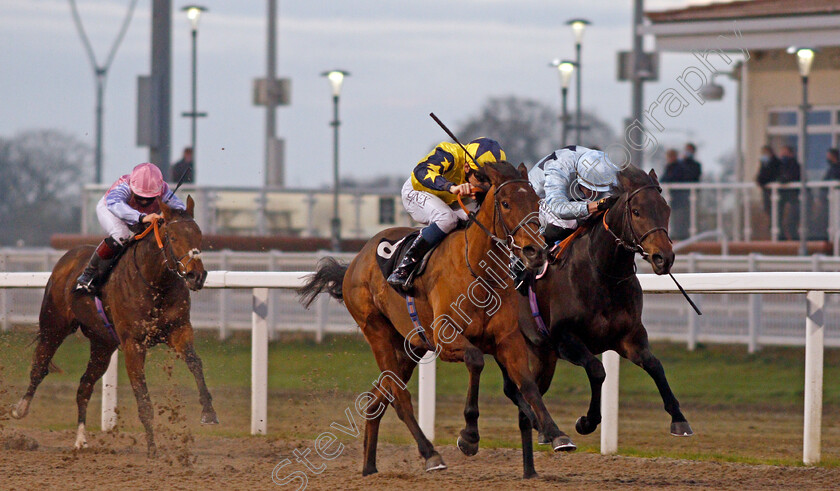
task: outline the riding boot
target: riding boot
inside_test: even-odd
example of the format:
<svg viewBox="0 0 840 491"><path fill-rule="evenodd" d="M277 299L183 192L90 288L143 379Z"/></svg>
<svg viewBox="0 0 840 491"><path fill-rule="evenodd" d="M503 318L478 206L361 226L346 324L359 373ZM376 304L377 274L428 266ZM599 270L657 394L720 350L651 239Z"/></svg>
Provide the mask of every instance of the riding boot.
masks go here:
<svg viewBox="0 0 840 491"><path fill-rule="evenodd" d="M90 293L97 294L102 280L109 271L118 254L122 249L122 245L112 238L108 237L101 242L96 248L83 272L77 279L77 284L75 290L83 290Z"/></svg>
<svg viewBox="0 0 840 491"><path fill-rule="evenodd" d="M399 265L391 274L387 279L388 283L394 286L398 286L406 289L411 286L407 283L411 274L424 256L434 245L426 240L421 232L409 247Z"/></svg>

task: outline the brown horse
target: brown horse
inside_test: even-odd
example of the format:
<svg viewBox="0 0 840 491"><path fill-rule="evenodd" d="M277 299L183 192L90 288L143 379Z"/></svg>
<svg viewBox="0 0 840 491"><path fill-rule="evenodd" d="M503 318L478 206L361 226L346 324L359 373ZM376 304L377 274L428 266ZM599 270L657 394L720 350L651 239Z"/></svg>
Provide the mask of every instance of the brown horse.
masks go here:
<svg viewBox="0 0 840 491"><path fill-rule="evenodd" d="M405 300L387 284L375 261L379 239L398 240L412 230L407 228L390 228L373 237L347 267L330 258L322 263L299 292L305 305L309 304L319 292L326 290L335 298L343 300L371 347L382 374L371 397L361 405L366 420L363 475L376 473L376 450L380 423L386 407L391 402L417 443L427 471L446 468L443 460L417 424L406 385L418 361L430 349L445 362L464 362L469 372L470 384L464 413L467 423L458 440L458 447L469 456L478 451L478 381L484 365L484 354L491 354L507 374L536 416L537 427L550 439L555 450L574 450L574 444L556 425L547 410L528 366L529 349L517 323L518 308L515 289L509 287L508 251L515 250L528 268L543 266L542 244L535 222L539 199L527 181L527 171L523 164L517 169L505 162L485 166L483 172L492 184L473 223L463 230L451 233L433 253L426 271L414 282L416 307L426 337L418 335L408 314Z"/></svg>
<svg viewBox="0 0 840 491"><path fill-rule="evenodd" d="M201 361L193 348L193 332L190 320L190 298L188 288L195 291L201 289L207 274L200 258L201 232L193 217L194 201L188 196L185 211L173 209L159 201L164 221L160 228L160 244L151 236L128 246L99 293L105 312L113 324L113 330L108 329L98 314L93 295L74 291L76 279L81 273L93 251L93 246L83 246L68 251L56 264L46 287L39 318L39 332L31 370L29 388L11 413L16 418L23 418L28 412L30 403L39 384L48 373L51 359L65 338L79 328L90 341L90 359L77 391L78 427L75 448L87 447L85 428L87 406L94 386L107 369L113 351L120 346L124 353L127 372L137 400L139 417L146 430L148 453L152 457L156 451L152 427L153 411L145 380L144 365L147 348L164 341L184 358L197 383L203 408L201 422L207 424L218 423L204 379Z"/></svg>
<svg viewBox="0 0 840 491"><path fill-rule="evenodd" d="M558 357L585 368L590 383L592 395L588 413L577 420L575 429L581 434L588 434L594 431L601 420L600 405L602 384L605 378L605 371L601 361L594 356L610 349L641 367L652 377L663 399L665 408L672 418L671 433L676 436L691 436L692 431L668 383L661 363L651 352L646 331L641 320L643 293L635 272L635 254L640 254L651 264L656 275L668 274L675 258L667 231L670 209L663 198L654 170L647 174L631 165L618 174L618 186L614 191L615 201L609 210L590 219L578 237L571 242L561 257L550 265L544 277L535 283L534 288L541 316L549 332L548 337L539 331L527 297L520 296L520 324L527 338L535 347L532 365L542 394L548 390L555 370ZM505 380L505 393L515 395L516 386L509 380ZM531 439L529 424L522 431L522 439ZM530 421L525 407L525 416L521 412L519 418ZM541 443L549 440L540 434Z"/></svg>

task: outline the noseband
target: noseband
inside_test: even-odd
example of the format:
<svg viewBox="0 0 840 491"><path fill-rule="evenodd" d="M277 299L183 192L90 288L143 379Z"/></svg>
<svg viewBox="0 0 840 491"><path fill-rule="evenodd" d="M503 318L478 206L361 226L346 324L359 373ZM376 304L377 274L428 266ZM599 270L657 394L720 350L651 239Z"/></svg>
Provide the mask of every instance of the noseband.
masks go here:
<svg viewBox="0 0 840 491"><path fill-rule="evenodd" d="M631 214L632 213L630 203L633 198L642 191L649 189L655 189L661 193L661 188L655 184L650 184L641 187L628 194L627 198L624 200L623 229L620 236L625 235L625 231L629 230L631 237L630 242L625 240L610 229L606 221L608 210L604 213L602 221L604 227L614 238L616 243L632 253L639 253L643 259L647 260L649 255L643 248L641 244L646 238L654 233L659 232L664 232L670 243L671 241L666 227L655 227L640 235L636 231L633 225Z"/></svg>
<svg viewBox="0 0 840 491"><path fill-rule="evenodd" d="M169 270L175 273L185 281L188 273L188 266L194 261L201 259L201 250L196 248L191 249L179 258L176 259L169 239L168 234L166 233L164 247L161 248L164 255L164 263ZM187 220L174 220L176 221L167 222L167 225L180 222L184 222ZM185 258L188 258L185 264L184 260ZM170 265L174 262L174 268Z"/></svg>

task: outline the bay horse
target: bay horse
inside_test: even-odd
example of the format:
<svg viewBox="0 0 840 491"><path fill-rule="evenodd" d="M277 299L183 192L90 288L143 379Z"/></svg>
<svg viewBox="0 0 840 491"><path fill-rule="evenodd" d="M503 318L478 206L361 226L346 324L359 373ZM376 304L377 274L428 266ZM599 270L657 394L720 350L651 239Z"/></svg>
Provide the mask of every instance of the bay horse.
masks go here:
<svg viewBox="0 0 840 491"><path fill-rule="evenodd" d="M75 448L80 449L87 446L85 430L87 406L94 386L107 369L112 354L119 346L124 352L126 369L137 401L139 417L145 429L148 455L153 457L156 452L152 426L153 410L146 383L144 369L146 352L149 347L164 341L183 358L197 383L202 407L201 423L219 424L204 378L202 364L193 346L193 331L190 321L190 290L196 291L202 288L207 275L200 257L202 234L193 217L194 201L188 196L185 210L173 209L158 199L163 218L163 225L153 224L156 237L137 240L128 246L99 293L104 311L114 326L109 329L98 313L93 295L75 290L76 278L80 275L93 251L93 246L80 246L65 253L55 266L46 287L39 317L39 331L30 374L30 384L25 394L12 410L12 417L25 418L37 387L48 373L51 359L66 337L80 328L90 342L90 359L77 391L78 424Z"/></svg>
<svg viewBox="0 0 840 491"><path fill-rule="evenodd" d="M464 414L467 423L458 440L458 447L469 456L478 451L478 383L484 364L483 354L493 355L535 415L537 426L557 451L570 451L576 448L567 435L559 430L545 406L528 364L529 349L517 323L518 309L515 290L509 286L508 252L514 249L527 268L540 268L545 262L537 223L538 197L527 180L527 169L521 164L518 169L506 162L485 165L481 173L492 183L484 198L484 203L466 228L452 233L433 252L425 272L413 283L416 309L423 332L416 331L408 312L405 299L387 284L375 258L380 239L397 240L414 230L406 227L386 229L372 238L348 266L326 257L298 292L307 307L322 290L343 302L363 333L382 372L367 400L356 402L357 411L366 419L363 476L377 473L376 454L379 426L387 404L391 403L417 443L427 471L447 468L445 463L418 425L406 385L421 357L430 350L446 362L464 362L469 372L469 388ZM500 254L504 261L494 261Z"/></svg>
<svg viewBox="0 0 840 491"><path fill-rule="evenodd" d="M532 367L542 394L548 390L554 374L558 357L584 368L591 386L591 400L587 414L577 420L575 427L579 434L591 434L601 421L600 404L605 371L601 361L594 356L611 349L645 370L653 379L663 400L665 409L671 417L671 435L690 437L693 433L668 383L662 365L651 351L646 330L642 322L643 293L636 274L635 254L639 254L650 263L654 272L659 275L668 274L675 258L668 232L670 208L662 196L657 177L652 169L649 174L629 165L618 174L618 186L613 189L613 204L608 210L589 219L559 258L550 264L545 275L533 285L539 312L548 331L547 337L538 327L527 297L520 296L520 324L525 335L534 348ZM505 379L505 393L515 393L515 385ZM522 428L522 439L531 439L530 429ZM540 442L544 444L547 438L540 434ZM532 418L521 416L527 422Z"/></svg>

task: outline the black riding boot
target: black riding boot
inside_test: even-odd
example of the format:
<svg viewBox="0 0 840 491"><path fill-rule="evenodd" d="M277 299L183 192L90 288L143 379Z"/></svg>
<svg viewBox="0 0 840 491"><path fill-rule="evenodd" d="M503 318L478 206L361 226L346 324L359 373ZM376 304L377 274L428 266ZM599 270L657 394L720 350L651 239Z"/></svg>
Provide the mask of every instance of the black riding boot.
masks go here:
<svg viewBox="0 0 840 491"><path fill-rule="evenodd" d="M421 233L410 246L399 265L386 280L390 285L403 287L401 288L405 289L411 288L407 282L411 274L427 252L435 245L426 241Z"/></svg>
<svg viewBox="0 0 840 491"><path fill-rule="evenodd" d="M122 246L112 238L108 237L100 243L92 255L88 264L81 275L77 279L76 290L82 290L94 294L98 293L99 284L110 269L119 252L122 250Z"/></svg>

